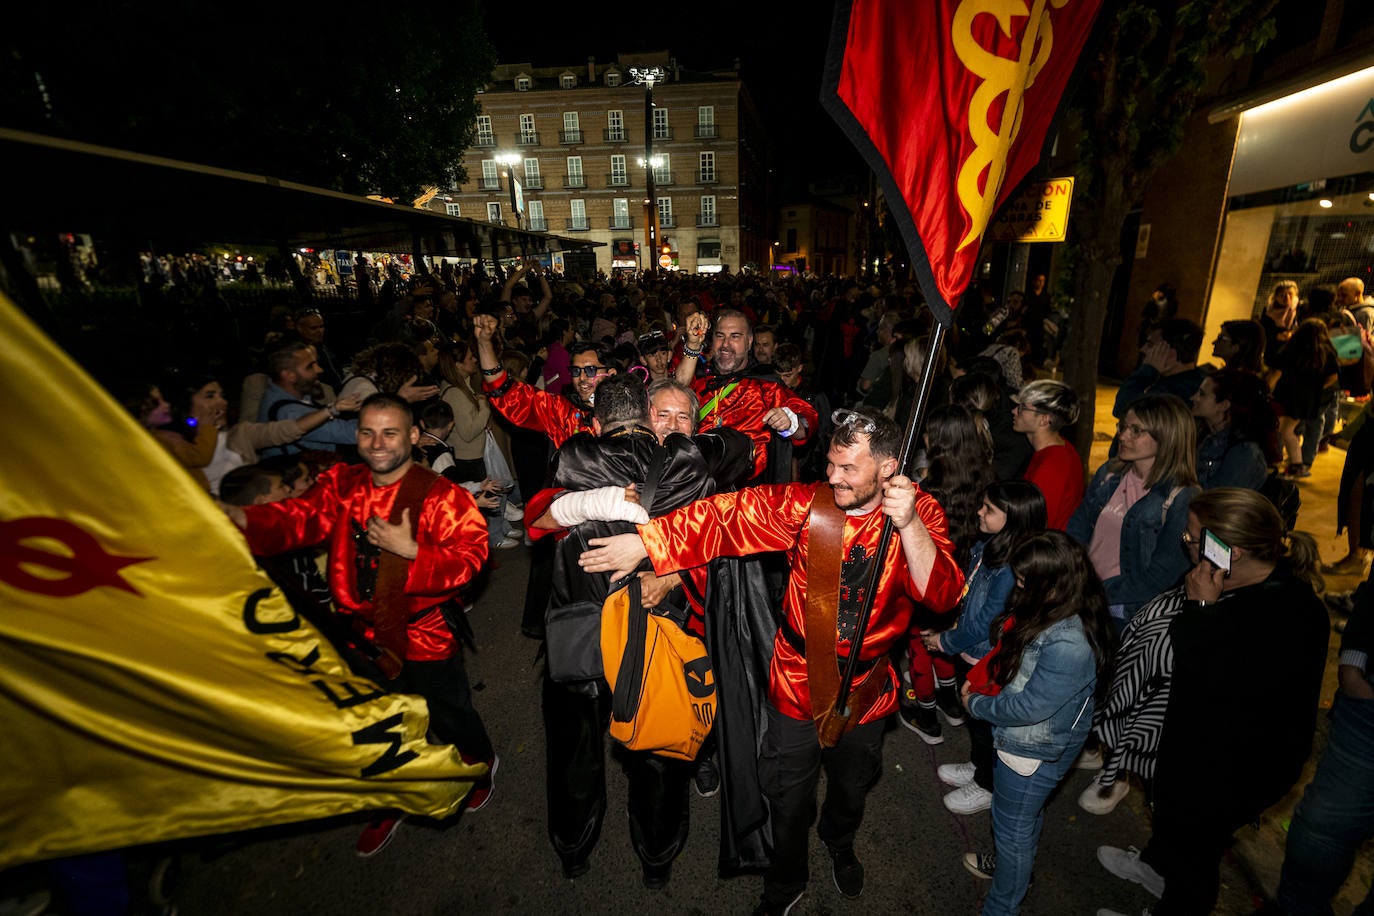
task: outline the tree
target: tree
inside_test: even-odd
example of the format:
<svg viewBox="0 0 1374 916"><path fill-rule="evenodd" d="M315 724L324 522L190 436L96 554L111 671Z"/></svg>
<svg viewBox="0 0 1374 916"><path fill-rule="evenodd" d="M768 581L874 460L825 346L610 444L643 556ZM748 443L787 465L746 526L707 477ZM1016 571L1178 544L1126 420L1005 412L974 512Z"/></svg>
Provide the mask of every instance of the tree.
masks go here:
<svg viewBox="0 0 1374 916"><path fill-rule="evenodd" d="M1065 112L1069 130L1080 137L1070 241L1062 262L1060 291L1074 298L1074 339L1063 355L1064 376L1086 406L1096 404L1098 356L1114 274L1121 263L1120 236L1129 212L1142 203L1151 175L1181 148L1184 126L1203 96L1209 69L1228 55L1233 59L1252 54L1274 35L1276 26L1270 14L1277 0L1182 0L1168 8L1139 0L1107 0L1082 56ZM1092 422L1079 423L1076 446L1086 462L1093 437Z"/></svg>
<svg viewBox="0 0 1374 916"><path fill-rule="evenodd" d="M26 4L10 14L0 70L0 124L268 175L353 193L376 193L410 202L426 184L449 185L465 179L460 163L478 113L477 92L489 78L496 57L484 33L478 0L446 5L441 18L428 8L399 5L345 17L329 7L291 3L218 5L154 2L90 5L77 12L55 4Z"/></svg>

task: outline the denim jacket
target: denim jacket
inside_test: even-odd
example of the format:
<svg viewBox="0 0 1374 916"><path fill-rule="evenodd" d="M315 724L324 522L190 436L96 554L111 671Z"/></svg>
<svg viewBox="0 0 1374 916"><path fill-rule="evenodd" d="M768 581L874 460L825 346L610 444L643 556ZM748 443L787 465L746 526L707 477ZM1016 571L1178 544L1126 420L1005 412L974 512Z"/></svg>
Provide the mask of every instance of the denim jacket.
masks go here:
<svg viewBox="0 0 1374 916"><path fill-rule="evenodd" d="M1198 487L1178 487L1172 477L1157 482L1127 511L1122 524L1119 575L1103 580L1110 605L1123 605L1123 615L1127 620L1141 606L1177 583L1191 565L1182 545L1181 536L1186 529L1190 502L1198 491ZM1122 481L1122 473L1109 471L1109 462L1099 467L1087 489L1083 500L1067 524L1067 533L1086 547L1090 545L1098 517Z"/></svg>
<svg viewBox="0 0 1374 916"><path fill-rule="evenodd" d="M1268 464L1260 445L1251 441L1230 442L1230 427L1207 436L1199 445L1197 460L1197 473L1201 487L1206 490L1222 487L1239 487L1257 490L1262 486L1268 475Z"/></svg>
<svg viewBox="0 0 1374 916"><path fill-rule="evenodd" d="M1016 755L1047 761L1058 760L1067 751L1081 746L1091 728L1094 710L1093 696L1096 685L1096 659L1079 619L1075 616L1054 623L1039 634L1023 651L1018 672L997 696L970 694L967 707L970 714L993 725L994 747Z"/></svg>
<svg viewBox="0 0 1374 916"><path fill-rule="evenodd" d="M970 550L968 575L966 581L966 590L960 609L956 627L939 635L942 650L951 655L966 654L974 658L980 658L990 650L989 629L994 618L1004 609L1006 601L1015 584L1015 578L1008 564L997 567L987 567L981 563L987 540L977 542Z"/></svg>

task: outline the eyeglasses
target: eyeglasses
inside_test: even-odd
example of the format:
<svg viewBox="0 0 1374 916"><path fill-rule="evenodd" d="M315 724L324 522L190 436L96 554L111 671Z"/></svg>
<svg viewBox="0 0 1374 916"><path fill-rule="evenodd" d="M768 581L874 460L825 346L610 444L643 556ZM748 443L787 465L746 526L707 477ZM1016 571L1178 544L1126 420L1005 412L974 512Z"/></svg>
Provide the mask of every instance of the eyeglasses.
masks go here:
<svg viewBox="0 0 1374 916"><path fill-rule="evenodd" d="M1038 408L1024 403L1016 402L1011 409L1013 412L1020 411L1027 411L1035 413L1042 413L1046 412Z"/></svg>
<svg viewBox="0 0 1374 916"><path fill-rule="evenodd" d="M1136 424L1127 424L1120 421L1117 425L1117 430L1119 435L1137 438L1143 435L1153 435L1153 431Z"/></svg>
<svg viewBox="0 0 1374 916"><path fill-rule="evenodd" d="M582 376L589 378L594 378L604 371L607 371L608 367L590 365L581 367L575 366L570 367L570 376L575 379Z"/></svg>
<svg viewBox="0 0 1374 916"><path fill-rule="evenodd" d="M1187 531L1183 531L1180 536L1180 540L1185 549L1190 549L1198 547L1200 542L1200 538L1196 538Z"/></svg>
<svg viewBox="0 0 1374 916"><path fill-rule="evenodd" d="M871 436L876 431L876 424L873 419L850 409L840 408L833 411L831 418L833 423L837 426L855 425L859 431Z"/></svg>

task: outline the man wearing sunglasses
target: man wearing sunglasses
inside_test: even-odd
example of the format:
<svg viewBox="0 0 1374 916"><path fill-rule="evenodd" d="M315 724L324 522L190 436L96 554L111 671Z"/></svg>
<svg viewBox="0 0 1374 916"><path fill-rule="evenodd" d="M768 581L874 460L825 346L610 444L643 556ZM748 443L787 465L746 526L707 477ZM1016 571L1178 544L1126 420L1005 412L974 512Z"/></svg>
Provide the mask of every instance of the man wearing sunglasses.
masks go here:
<svg viewBox="0 0 1374 916"><path fill-rule="evenodd" d="M725 309L717 312L710 354L710 373L700 378L695 374L711 323L704 313L695 313L688 317L682 359L677 370L677 381L692 386L702 403L698 414L701 426L732 426L754 440L754 480L761 483L785 483L791 480L791 454L775 455L770 469L770 447L777 436L797 446L807 442L819 423L815 408L784 385L770 369L760 374L752 362L753 333L748 317L735 309Z"/></svg>
<svg viewBox="0 0 1374 916"><path fill-rule="evenodd" d="M862 819L866 795L881 773L884 721L896 708L896 678L886 657L891 647L905 638L915 603L939 614L955 607L963 582L939 503L897 472L901 431L883 414L865 407L858 411L836 410L827 464L827 481L766 488L756 487L706 498L638 526L635 533L591 539L578 564L587 572L626 576L647 556L659 575L703 565L718 556L744 556L785 550L789 568L783 620L775 640L767 694L768 729L761 748L760 779L771 810L774 850L757 913L785 913L806 889L809 833L816 814L816 787L823 766L828 787L817 831L831 853L834 884L847 898L861 895L865 872L854 852L854 838ZM822 747L814 720L832 706L834 698L813 700L813 688L824 694L828 680L813 681L829 665L844 666L852 650L859 652L849 729L831 747ZM824 575L813 580L812 531L829 531L840 556L826 568L837 573L833 636L818 630L808 637L808 618L826 619L808 605L808 589L816 592ZM852 645L861 603L887 517L899 536L889 547L879 574L867 632L860 648ZM821 652L808 652L808 645L825 645Z"/></svg>

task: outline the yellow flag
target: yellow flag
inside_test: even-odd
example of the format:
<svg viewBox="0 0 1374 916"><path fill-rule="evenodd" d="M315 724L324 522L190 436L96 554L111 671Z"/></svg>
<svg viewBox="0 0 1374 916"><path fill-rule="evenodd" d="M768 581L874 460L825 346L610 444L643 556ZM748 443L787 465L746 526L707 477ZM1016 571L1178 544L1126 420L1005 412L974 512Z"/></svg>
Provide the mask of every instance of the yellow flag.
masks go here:
<svg viewBox="0 0 1374 916"><path fill-rule="evenodd" d="M6 773L0 784L0 868L33 860L323 817L380 806L438 818L454 812L483 768L464 765L453 746L427 744L428 709L419 697L386 693L371 681L353 677L329 643L292 608L255 565L240 533L189 475L83 371L0 294L0 384L12 430L0 455L0 732Z"/></svg>

